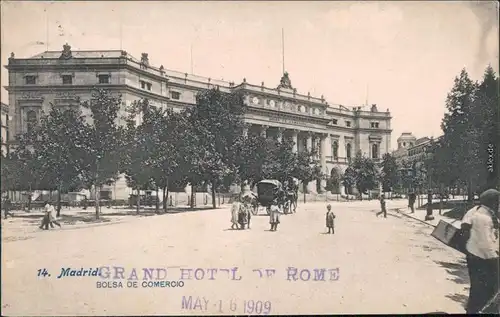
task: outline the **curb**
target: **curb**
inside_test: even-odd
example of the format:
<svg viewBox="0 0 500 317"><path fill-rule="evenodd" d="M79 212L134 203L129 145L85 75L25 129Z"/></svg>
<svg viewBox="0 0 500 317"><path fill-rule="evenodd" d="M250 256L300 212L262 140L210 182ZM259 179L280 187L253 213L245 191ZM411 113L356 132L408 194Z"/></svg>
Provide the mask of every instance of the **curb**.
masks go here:
<svg viewBox="0 0 500 317"><path fill-rule="evenodd" d="M393 210L402 215L406 217L417 221L432 227L435 228L436 226L427 222L427 221L419 219L415 217L411 216L406 213L400 211L400 208L395 208L397 209L393 209Z"/></svg>

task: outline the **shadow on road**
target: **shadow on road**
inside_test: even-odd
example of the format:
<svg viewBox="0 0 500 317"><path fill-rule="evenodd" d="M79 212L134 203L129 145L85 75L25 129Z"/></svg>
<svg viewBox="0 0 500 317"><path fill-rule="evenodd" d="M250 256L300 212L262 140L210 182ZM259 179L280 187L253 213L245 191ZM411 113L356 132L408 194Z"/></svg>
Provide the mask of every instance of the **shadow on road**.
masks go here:
<svg viewBox="0 0 500 317"><path fill-rule="evenodd" d="M464 308L465 310L468 299L468 296L466 295L455 293L456 294L452 294L446 295L446 298L448 298L454 301L454 302L461 303L463 308Z"/></svg>
<svg viewBox="0 0 500 317"><path fill-rule="evenodd" d="M457 263L448 262L434 261L441 266L446 269L447 273L451 275L453 277L448 279L458 284L462 284L467 285L469 284L469 279L467 267L465 261L461 261Z"/></svg>

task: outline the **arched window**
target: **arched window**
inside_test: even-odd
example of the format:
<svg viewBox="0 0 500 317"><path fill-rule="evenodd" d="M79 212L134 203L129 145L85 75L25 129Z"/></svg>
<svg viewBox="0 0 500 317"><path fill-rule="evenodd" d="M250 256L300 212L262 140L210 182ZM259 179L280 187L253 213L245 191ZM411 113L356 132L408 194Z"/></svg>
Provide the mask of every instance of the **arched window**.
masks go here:
<svg viewBox="0 0 500 317"><path fill-rule="evenodd" d="M346 146L346 156L348 160L349 162L351 158L351 145L349 142Z"/></svg>
<svg viewBox="0 0 500 317"><path fill-rule="evenodd" d="M406 146L406 142L403 142L403 146L405 147Z"/></svg>
<svg viewBox="0 0 500 317"><path fill-rule="evenodd" d="M338 160L338 145L337 141L334 141L332 147L332 152L333 160Z"/></svg>
<svg viewBox="0 0 500 317"><path fill-rule="evenodd" d="M372 158L376 159L377 158L379 157L378 149L378 145L376 144L372 144Z"/></svg>
<svg viewBox="0 0 500 317"><path fill-rule="evenodd" d="M32 110L29 110L26 115L26 128L27 128L26 132L31 133L36 125L37 123L37 116L36 111Z"/></svg>

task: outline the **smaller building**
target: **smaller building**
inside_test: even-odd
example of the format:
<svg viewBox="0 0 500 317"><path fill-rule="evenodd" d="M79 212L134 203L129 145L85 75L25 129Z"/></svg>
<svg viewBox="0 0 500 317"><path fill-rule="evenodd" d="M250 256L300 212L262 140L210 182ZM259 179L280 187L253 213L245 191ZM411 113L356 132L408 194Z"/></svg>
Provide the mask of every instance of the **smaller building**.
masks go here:
<svg viewBox="0 0 500 317"><path fill-rule="evenodd" d="M8 152L9 128L9 123L10 119L9 114L9 109L8 105L2 102L1 105L1 151L2 155L6 155Z"/></svg>

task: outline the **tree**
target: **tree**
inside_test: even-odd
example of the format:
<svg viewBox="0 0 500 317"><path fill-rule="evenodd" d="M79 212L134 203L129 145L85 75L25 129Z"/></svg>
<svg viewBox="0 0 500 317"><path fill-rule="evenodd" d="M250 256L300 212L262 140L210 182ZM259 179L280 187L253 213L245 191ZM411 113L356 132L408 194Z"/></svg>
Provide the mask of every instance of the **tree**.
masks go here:
<svg viewBox="0 0 500 317"><path fill-rule="evenodd" d="M478 186L481 191L490 188L494 188L500 185L498 182L498 158L500 139L499 135L500 127L500 122L498 101L499 95L499 80L491 66L487 66L482 81L478 86L476 93L472 112L474 129L478 138L476 142L478 145L478 179L479 183Z"/></svg>
<svg viewBox="0 0 500 317"><path fill-rule="evenodd" d="M93 188L95 193L95 203L96 219L98 219L100 210L99 205L100 192L103 185L111 185L118 177L118 173L120 169L121 160L120 156L124 151L124 147L122 143L122 136L124 133L124 128L118 127L117 120L121 104L121 96L113 96L109 91L101 89L95 89L90 100L81 103L81 107L90 111L90 122L86 122L84 137L85 142L84 147L85 151L84 162L84 167L81 172L87 188Z"/></svg>
<svg viewBox="0 0 500 317"><path fill-rule="evenodd" d="M358 152L346 171L343 178L344 182L344 186L348 187L354 184L362 200L362 194L364 194L369 190L375 189L378 184L378 172L375 163L370 159L362 155L362 153Z"/></svg>
<svg viewBox="0 0 500 317"><path fill-rule="evenodd" d="M125 173L126 180L129 187L136 189L137 193L136 206L136 212L139 213L140 207L140 191L143 190L153 189L152 183L155 164L155 151L160 145L156 121L161 113L156 107L152 106L148 100L143 100L135 101L128 110L129 114L123 136L123 141L126 146L122 156L122 164L121 171ZM142 116L142 121L140 125L136 126L136 116Z"/></svg>
<svg viewBox="0 0 500 317"><path fill-rule="evenodd" d="M382 162L382 181L383 191L386 192L392 191L392 189L397 185L398 181L398 167L395 158L391 154L387 153L383 155Z"/></svg>
<svg viewBox="0 0 500 317"><path fill-rule="evenodd" d="M234 149L238 147L242 140L244 106L243 97L240 93L222 93L219 88L215 88L201 92L197 96L196 106L186 110L185 115L189 124L188 128L190 132L186 142L189 147L188 151L190 155L191 162L187 177L193 188L205 182L210 182L212 190L212 204L216 209L215 191L224 178L230 175L235 175L237 159Z"/></svg>
<svg viewBox="0 0 500 317"><path fill-rule="evenodd" d="M327 179L327 183L325 189L328 191L330 191L335 194L335 193L339 193L339 186L341 182L341 177L342 177L337 168L333 168L331 173L328 177Z"/></svg>
<svg viewBox="0 0 500 317"><path fill-rule="evenodd" d="M252 188L256 183L264 178L263 168L268 154L267 142L265 137L261 136L250 135L244 139L236 149L238 151L237 162L237 166L239 178L244 181L247 181Z"/></svg>
<svg viewBox="0 0 500 317"><path fill-rule="evenodd" d="M153 164L153 173L152 178L155 185L162 189L163 195L163 211L167 212L167 206L168 192L172 186L178 186L183 187L186 185L184 171L182 162L186 161L184 153L184 148L188 145L184 143L186 133L190 133L190 130L186 130L186 125L181 114L175 113L169 110L163 111L158 109L154 111L153 116L155 119L155 127L157 142L155 150L152 158Z"/></svg>
<svg viewBox="0 0 500 317"><path fill-rule="evenodd" d="M84 120L80 111L71 107L62 109L52 106L50 112L41 118L40 124L36 127L36 136L30 139L30 143L33 155L37 158L39 171L50 183L44 189L57 189L57 205L56 203L57 216L60 216L61 206L61 194L64 192L75 191L81 188L81 183L80 174L83 163L84 154L83 137L84 139L85 125Z"/></svg>
<svg viewBox="0 0 500 317"><path fill-rule="evenodd" d="M465 69L463 69L458 77L455 78L454 86L448 95L446 101L447 112L443 118L442 129L444 133L443 140L447 160L455 179L466 184L469 192L469 200L473 200L473 192L477 185L479 180L478 170L482 167L478 158L480 145L477 131L474 126L474 120L472 116L474 109L475 97L477 86L469 77Z"/></svg>
<svg viewBox="0 0 500 317"><path fill-rule="evenodd" d="M352 194L352 188L356 186L357 176L355 171L352 166L348 166L341 177L342 183L345 189L345 194L348 195Z"/></svg>

